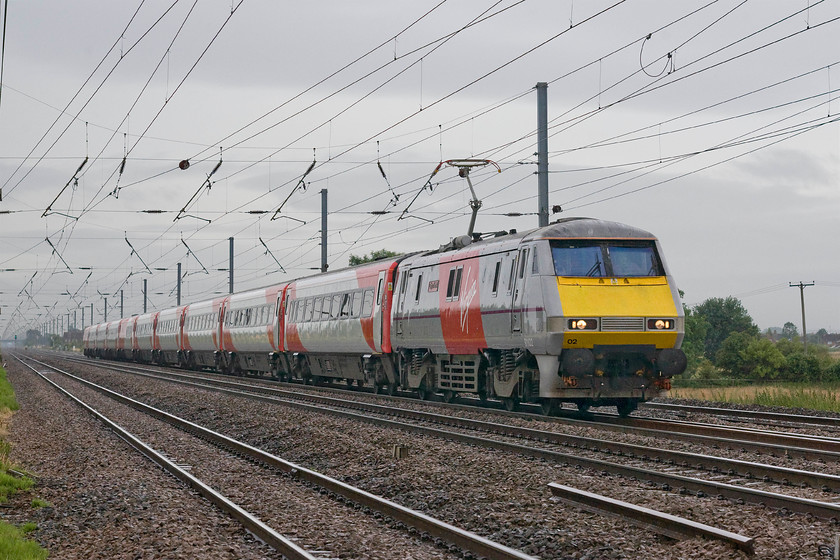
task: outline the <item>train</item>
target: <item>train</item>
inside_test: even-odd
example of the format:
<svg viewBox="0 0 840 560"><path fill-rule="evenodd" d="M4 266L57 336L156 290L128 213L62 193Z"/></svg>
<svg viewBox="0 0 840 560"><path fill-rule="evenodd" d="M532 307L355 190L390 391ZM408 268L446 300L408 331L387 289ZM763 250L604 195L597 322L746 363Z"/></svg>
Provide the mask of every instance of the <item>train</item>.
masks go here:
<svg viewBox="0 0 840 560"><path fill-rule="evenodd" d="M622 417L634 412L640 402L668 393L672 378L686 370L686 357L681 349L685 320L679 294L657 237L633 226L592 218L572 217L531 230L456 237L438 249L405 254L256 289L90 326L84 330L84 353L87 357L213 370L233 375L254 374L309 383L368 388L378 393L410 392L423 399L435 398L450 401L459 396L502 402L509 411L522 403L535 403L548 415L564 402L574 403L583 412L594 406L615 406Z"/></svg>

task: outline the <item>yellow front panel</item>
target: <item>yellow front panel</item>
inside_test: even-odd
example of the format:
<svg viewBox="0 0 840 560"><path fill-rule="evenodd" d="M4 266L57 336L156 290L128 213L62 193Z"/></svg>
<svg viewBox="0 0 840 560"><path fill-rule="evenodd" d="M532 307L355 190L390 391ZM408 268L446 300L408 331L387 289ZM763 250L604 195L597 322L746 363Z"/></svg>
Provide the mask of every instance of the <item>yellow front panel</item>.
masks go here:
<svg viewBox="0 0 840 560"><path fill-rule="evenodd" d="M626 317L677 317L677 312L670 288L665 277L639 278L571 278L558 277L557 281L560 300L565 317L601 317L605 316Z"/></svg>
<svg viewBox="0 0 840 560"><path fill-rule="evenodd" d="M675 331L620 332L576 331L566 331L563 342L563 348L591 348L595 345L653 345L657 348L672 348L676 345L677 335Z"/></svg>
<svg viewBox="0 0 840 560"><path fill-rule="evenodd" d="M664 277L626 278L573 278L557 277L557 284L564 317L569 318L640 317L677 317L677 311L669 285ZM598 331L566 331L563 342L563 348L591 348L595 345L653 345L657 348L675 347L678 335L677 331L602 332Z"/></svg>

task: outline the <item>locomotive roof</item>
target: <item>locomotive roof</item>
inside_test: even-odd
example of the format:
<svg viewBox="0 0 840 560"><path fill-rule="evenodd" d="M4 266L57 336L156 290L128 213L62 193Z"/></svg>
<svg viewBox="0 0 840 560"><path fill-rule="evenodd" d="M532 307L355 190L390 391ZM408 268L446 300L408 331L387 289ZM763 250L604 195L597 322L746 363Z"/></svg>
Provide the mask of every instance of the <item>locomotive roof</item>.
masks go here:
<svg viewBox="0 0 840 560"><path fill-rule="evenodd" d="M558 220L547 226L530 230L522 231L500 232L480 240L472 241L466 236L461 236L452 240L438 249L416 254L423 256L467 249L474 249L502 243L521 240L530 241L545 239L655 239L654 235L642 229L620 223L585 217L571 217Z"/></svg>
<svg viewBox="0 0 840 560"><path fill-rule="evenodd" d="M559 220L547 226L528 232L525 237L526 240L553 238L633 238L654 239L654 235L644 230L626 224L585 217L573 217Z"/></svg>

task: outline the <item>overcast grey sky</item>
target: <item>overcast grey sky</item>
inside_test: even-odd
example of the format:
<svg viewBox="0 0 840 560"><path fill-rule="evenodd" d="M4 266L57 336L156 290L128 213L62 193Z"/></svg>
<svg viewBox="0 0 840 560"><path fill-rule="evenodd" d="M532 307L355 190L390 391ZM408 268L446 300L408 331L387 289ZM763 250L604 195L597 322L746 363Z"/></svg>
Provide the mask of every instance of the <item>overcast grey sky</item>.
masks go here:
<svg viewBox="0 0 840 560"><path fill-rule="evenodd" d="M99 323L108 297L109 319L118 318L121 291L126 315L142 312L142 282L148 280L150 310L173 306L177 262L184 269L183 301L190 303L228 290L228 237L235 237L236 290L255 288L314 273L320 262L320 190L329 192L329 261L332 269L346 266L349 255L385 248L399 252L433 248L466 231L469 217L467 184L451 169L443 170L403 215L440 160L473 157L497 161L503 173L477 169L472 177L482 204L477 231L536 227L536 82L549 82L550 205L563 206L562 216L583 215L628 223L657 234L688 305L713 297L738 296L762 329L800 321L799 292L789 282L816 282L805 290L808 330L840 330L840 103L839 0L600 1L506 0L320 2L143 0L116 2L81 0L75 2L10 0L8 4L0 110L0 334L4 339L74 311L88 323L91 302ZM296 189L314 158L316 165Z"/></svg>

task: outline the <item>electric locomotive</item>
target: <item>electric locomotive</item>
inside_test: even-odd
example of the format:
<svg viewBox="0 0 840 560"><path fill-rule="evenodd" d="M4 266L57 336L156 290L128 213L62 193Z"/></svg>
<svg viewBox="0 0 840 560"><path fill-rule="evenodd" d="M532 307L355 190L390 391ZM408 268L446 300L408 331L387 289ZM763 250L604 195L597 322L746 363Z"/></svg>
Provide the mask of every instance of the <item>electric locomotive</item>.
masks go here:
<svg viewBox="0 0 840 560"><path fill-rule="evenodd" d="M502 399L510 410L520 401L540 403L547 414L561 401L575 402L583 411L593 405L616 405L623 416L633 411L639 402L669 390L671 377L683 372L687 363L680 347L684 332L684 316L677 291L656 238L648 232L621 224L586 218L568 218L526 233L502 232L497 237L475 242L465 236L438 251L406 257L399 264L399 287L394 297L393 344L402 387L415 388L423 395L429 391L442 391L446 398L465 392Z"/></svg>

